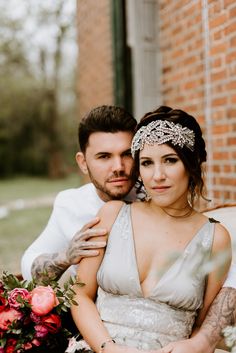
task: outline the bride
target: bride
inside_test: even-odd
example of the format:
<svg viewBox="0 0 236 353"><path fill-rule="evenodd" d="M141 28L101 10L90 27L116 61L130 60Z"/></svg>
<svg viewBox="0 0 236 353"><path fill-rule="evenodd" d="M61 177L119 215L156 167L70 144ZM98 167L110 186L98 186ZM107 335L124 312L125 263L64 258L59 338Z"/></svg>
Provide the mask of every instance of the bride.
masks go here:
<svg viewBox="0 0 236 353"><path fill-rule="evenodd" d="M147 194L145 201L126 204L121 201L107 202L99 212L100 222L99 227L107 228L109 232L105 254L101 251L99 256L82 259L78 269L78 276L86 285L81 288L76 287L76 300L79 305L72 307L72 316L84 340L78 343L78 351L90 350L100 353L115 353L156 352L168 343L188 338L201 324L210 305L223 283L231 261L231 251L230 238L226 229L216 221L208 218L194 209L194 202L199 195L204 198L203 190L202 163L206 161L205 145L200 127L195 119L182 110L173 110L167 107L161 107L155 111L146 114L139 123L133 139L131 149L136 168ZM209 266L223 251L226 255L223 263L215 260L215 266Z"/></svg>

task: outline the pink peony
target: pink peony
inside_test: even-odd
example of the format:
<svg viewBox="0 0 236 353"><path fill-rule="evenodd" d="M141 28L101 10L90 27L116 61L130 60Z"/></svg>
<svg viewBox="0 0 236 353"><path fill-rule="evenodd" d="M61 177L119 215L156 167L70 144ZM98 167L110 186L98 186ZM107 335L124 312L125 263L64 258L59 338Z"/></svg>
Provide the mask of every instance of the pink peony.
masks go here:
<svg viewBox="0 0 236 353"><path fill-rule="evenodd" d="M44 287L46 286L39 286L35 288L34 288L31 293L31 299L30 303L32 307L32 311L37 315L42 316L48 314L53 308L59 304L59 302L53 290L50 286Z"/></svg>
<svg viewBox="0 0 236 353"><path fill-rule="evenodd" d="M39 325L35 325L35 328L34 326L36 332L35 335L36 338L44 338L46 335L47 337L47 335L49 331L44 325L38 324Z"/></svg>
<svg viewBox="0 0 236 353"><path fill-rule="evenodd" d="M14 288L9 294L8 300L10 307L17 309L21 306L21 304L18 300L18 298L21 298L22 300L29 301L30 299L30 294L27 289L21 288Z"/></svg>
<svg viewBox="0 0 236 353"><path fill-rule="evenodd" d="M42 324L47 327L47 328L49 332L54 334L54 333L58 332L58 331L61 326L61 320L59 316L55 314L51 314L47 316L42 318Z"/></svg>
<svg viewBox="0 0 236 353"><path fill-rule="evenodd" d="M0 312L0 329L3 330L7 330L9 325L10 325L14 322L12 321L20 320L22 317L22 313L19 312L13 308L11 308L4 311Z"/></svg>

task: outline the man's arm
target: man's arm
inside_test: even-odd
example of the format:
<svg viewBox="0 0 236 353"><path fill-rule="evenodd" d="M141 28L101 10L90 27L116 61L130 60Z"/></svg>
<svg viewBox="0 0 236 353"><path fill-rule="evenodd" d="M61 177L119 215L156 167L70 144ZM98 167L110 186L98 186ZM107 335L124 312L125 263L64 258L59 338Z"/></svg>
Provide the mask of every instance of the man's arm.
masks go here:
<svg viewBox="0 0 236 353"><path fill-rule="evenodd" d="M106 246L106 242L92 242L91 239L92 237L103 236L108 232L104 229L98 228L94 229L90 229L99 222L99 218L95 218L84 226L81 230L77 232L69 243L68 248L61 252L54 253L50 254L44 254L40 255L33 261L31 270L32 276L38 283L49 277L53 280L58 280L61 276L71 265L75 265L79 263L83 257L97 256L99 253L98 249Z"/></svg>
<svg viewBox="0 0 236 353"><path fill-rule="evenodd" d="M197 334L204 336L209 345L209 347L213 350L222 338L222 331L226 326L235 324L236 310L236 289L227 287L221 289L221 290L212 304L204 321L198 333Z"/></svg>

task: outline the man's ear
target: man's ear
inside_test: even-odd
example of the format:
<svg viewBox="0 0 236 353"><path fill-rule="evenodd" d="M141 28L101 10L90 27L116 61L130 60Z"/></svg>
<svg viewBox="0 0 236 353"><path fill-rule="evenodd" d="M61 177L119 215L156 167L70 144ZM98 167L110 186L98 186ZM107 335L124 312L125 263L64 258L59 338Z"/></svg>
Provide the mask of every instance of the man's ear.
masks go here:
<svg viewBox="0 0 236 353"><path fill-rule="evenodd" d="M88 170L86 160L84 154L81 152L77 152L76 155L76 161L79 167L84 174L88 174Z"/></svg>

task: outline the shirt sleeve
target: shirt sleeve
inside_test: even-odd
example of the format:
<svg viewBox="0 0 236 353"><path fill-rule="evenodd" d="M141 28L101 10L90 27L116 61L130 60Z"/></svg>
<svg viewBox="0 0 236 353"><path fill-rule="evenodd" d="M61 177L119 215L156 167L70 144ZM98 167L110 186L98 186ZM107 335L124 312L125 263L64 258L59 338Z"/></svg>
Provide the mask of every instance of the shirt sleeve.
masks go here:
<svg viewBox="0 0 236 353"><path fill-rule="evenodd" d="M58 201L56 198L53 210L47 225L43 231L38 237L26 250L23 255L21 262L21 271L24 279L29 280L32 278L31 273L31 269L33 261L40 255L45 254L55 253L63 251L67 248L69 242L77 231L80 230L81 226L76 215L73 211L73 205L69 206L66 201L63 207L60 201L60 196Z"/></svg>
<svg viewBox="0 0 236 353"><path fill-rule="evenodd" d="M234 261L231 265L228 275L224 284L223 287L228 287L235 288L236 290L236 264Z"/></svg>

